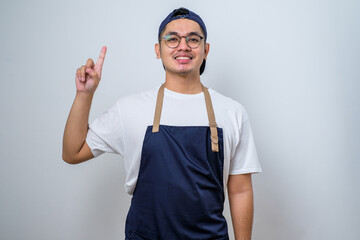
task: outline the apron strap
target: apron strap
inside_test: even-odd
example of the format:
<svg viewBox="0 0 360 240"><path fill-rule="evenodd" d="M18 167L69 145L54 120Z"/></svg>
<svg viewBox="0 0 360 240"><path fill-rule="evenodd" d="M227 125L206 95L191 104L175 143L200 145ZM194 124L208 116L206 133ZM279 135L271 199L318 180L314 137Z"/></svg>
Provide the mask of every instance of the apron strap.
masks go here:
<svg viewBox="0 0 360 240"><path fill-rule="evenodd" d="M215 120L215 116L214 112L210 95L207 88L202 85L202 89L204 93L205 100L208 117L209 121L209 125L211 133L211 137L212 149L213 152L219 152L218 142L218 138L217 125ZM158 132L159 130L160 121L163 102L165 84L162 84L158 92L156 106L153 125L152 132Z"/></svg>
<svg viewBox="0 0 360 240"><path fill-rule="evenodd" d="M218 141L217 122L216 124L215 117L215 116L211 99L210 95L207 88L202 85L202 87L204 94L206 105L209 122L210 129L211 133L212 151L215 152L219 152Z"/></svg>
<svg viewBox="0 0 360 240"><path fill-rule="evenodd" d="M163 102L164 92L165 84L162 84L158 91L156 106L155 112L153 125L152 132L158 132L159 130L160 120L162 108Z"/></svg>

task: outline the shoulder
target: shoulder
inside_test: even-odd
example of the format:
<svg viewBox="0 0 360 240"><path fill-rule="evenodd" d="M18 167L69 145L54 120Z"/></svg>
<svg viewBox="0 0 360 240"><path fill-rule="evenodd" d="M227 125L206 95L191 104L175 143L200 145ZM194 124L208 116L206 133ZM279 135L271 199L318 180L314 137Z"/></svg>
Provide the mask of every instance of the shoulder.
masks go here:
<svg viewBox="0 0 360 240"><path fill-rule="evenodd" d="M127 95L118 99L115 104L117 108L122 110L131 108L130 109L138 107L142 108L145 107L150 104L152 104L155 102L152 100L156 99L157 93L158 90L160 86L157 86L152 88L144 90L143 91L132 94Z"/></svg>
<svg viewBox="0 0 360 240"><path fill-rule="evenodd" d="M210 88L209 91L210 92L214 108L214 111L218 111L224 114L229 116L230 115L237 118L238 121L243 122L247 120L248 120L248 115L246 110L242 104L235 100L222 94L215 90Z"/></svg>

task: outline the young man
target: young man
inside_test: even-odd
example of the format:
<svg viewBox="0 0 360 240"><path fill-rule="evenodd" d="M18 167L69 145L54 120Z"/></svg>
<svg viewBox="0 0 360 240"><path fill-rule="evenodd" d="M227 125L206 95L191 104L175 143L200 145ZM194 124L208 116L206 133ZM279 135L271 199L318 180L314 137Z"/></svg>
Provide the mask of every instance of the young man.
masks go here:
<svg viewBox="0 0 360 240"><path fill-rule="evenodd" d="M159 43L155 44L156 57L161 59L165 70L165 83L150 90L119 99L115 105L99 117L88 126L88 119L92 98L101 78L101 72L107 48L103 47L96 65L91 58L77 70L76 79L77 93L65 128L63 146L63 159L70 164L80 163L106 152L118 153L123 156L125 162L126 176L125 190L133 197L127 217L125 229L126 239L161 239L165 240L186 239L200 239L204 240L229 239L226 220L223 215L224 194L227 186L232 220L236 239L247 240L251 239L253 215L253 196L251 178L251 173L261 171L254 144L253 137L246 112L240 104L202 85L199 77L204 70L209 49L205 24L197 14L182 7L170 13L161 24L159 30Z"/></svg>

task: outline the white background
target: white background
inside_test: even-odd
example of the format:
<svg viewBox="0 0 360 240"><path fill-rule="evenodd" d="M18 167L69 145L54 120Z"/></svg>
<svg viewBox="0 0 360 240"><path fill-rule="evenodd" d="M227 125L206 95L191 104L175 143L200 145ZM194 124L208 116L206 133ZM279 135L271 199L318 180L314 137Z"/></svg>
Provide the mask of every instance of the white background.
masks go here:
<svg viewBox="0 0 360 240"><path fill-rule="evenodd" d="M0 240L67 240L124 239L124 227L130 199L124 190L124 166L120 156L108 154L79 165L70 165L61 160L62 136L67 117L75 95L74 75L77 68L86 62L87 58L97 58L103 45L108 46L102 80L92 104L90 121L107 109L120 97L152 87L164 81L164 73L161 62L155 58L154 48L160 23L173 9L184 6L198 13L206 23L211 47L206 70L202 77L204 84L242 103L249 113L263 172L253 176L255 196L255 212L253 240L333 240L337 239L360 240L360 190L359 186L360 134L359 87L360 73L360 2L353 0L327 0L179 1L92 1L2 0L0 4L0 66L1 70L0 101L1 118L0 133ZM229 223L229 232L233 240L229 211L227 203L225 214Z"/></svg>

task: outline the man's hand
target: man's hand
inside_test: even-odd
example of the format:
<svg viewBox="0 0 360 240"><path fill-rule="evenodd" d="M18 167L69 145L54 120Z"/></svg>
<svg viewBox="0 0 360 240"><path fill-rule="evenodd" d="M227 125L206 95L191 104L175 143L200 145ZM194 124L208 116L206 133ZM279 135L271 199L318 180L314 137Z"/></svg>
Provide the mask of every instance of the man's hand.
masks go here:
<svg viewBox="0 0 360 240"><path fill-rule="evenodd" d="M92 94L94 93L98 85L101 78L101 74L104 61L107 49L106 46L103 46L99 57L95 65L94 62L90 57L87 61L86 64L77 69L76 78L75 77L77 92L91 93Z"/></svg>

